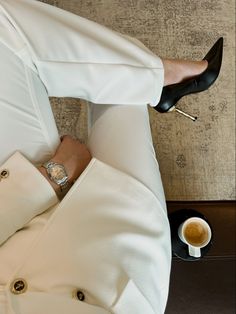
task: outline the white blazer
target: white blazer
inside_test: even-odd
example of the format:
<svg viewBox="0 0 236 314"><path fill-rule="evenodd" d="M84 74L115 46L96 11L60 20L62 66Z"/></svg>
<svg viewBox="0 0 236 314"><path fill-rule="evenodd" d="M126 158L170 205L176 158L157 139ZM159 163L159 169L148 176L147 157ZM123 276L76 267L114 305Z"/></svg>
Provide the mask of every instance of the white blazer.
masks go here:
<svg viewBox="0 0 236 314"><path fill-rule="evenodd" d="M0 181L0 245L35 216L51 208L53 212L46 225L25 256L25 260L15 273L13 278L9 278L9 284L5 289L8 299L17 314L40 314L44 313L71 314L98 314L106 313L129 314L151 314L164 313L168 294L171 258L169 225L165 209L153 193L137 180L126 174L94 158L74 184L62 201L60 202L51 186L34 165L29 162L18 150L0 167L0 174L5 170L9 170L9 176ZM17 295L11 292L11 285L15 278L22 278L26 280L28 285L27 289L24 293ZM85 296L84 301L75 300L72 295L76 289L83 292Z"/></svg>
<svg viewBox="0 0 236 314"><path fill-rule="evenodd" d="M0 179L0 249L17 231L27 227L32 220L48 211L51 215L46 224L25 254L23 260L9 277L5 286L1 286L1 274L5 270L0 268L0 301L2 292L4 292L8 314L40 314L44 313L57 314L103 314L107 313L124 314L164 314L168 294L171 258L171 250L170 231L165 204L142 183L125 173L97 159L93 158L62 201L60 202L51 186L31 162L20 151L16 151L0 165L0 174L5 175L7 169L8 177ZM38 1L20 0L0 0L0 5L12 15L21 27L27 34L27 19L23 19L24 14L18 10L24 10L24 4L30 8ZM55 90L60 90L60 86L56 86L47 74L46 64L37 62L30 64L30 59L26 59L34 71L37 64L46 85L50 87L49 94L53 95ZM144 103L142 89L150 87L150 103L154 104L159 95L155 94L147 82L147 86L140 86L140 95L135 96L140 103ZM26 288L17 295L12 288L14 280L23 278ZM34 46L43 48L43 38L34 37ZM146 62L157 64L157 60L150 55ZM152 71L154 80L159 69L157 67ZM51 53L45 46L45 51L34 49L40 53ZM2 307L0 302L0 314L6 314ZM73 91L77 91L77 87L72 85ZM104 101L99 93L99 101ZM80 300L75 295L80 292ZM98 94L93 98L98 101Z"/></svg>

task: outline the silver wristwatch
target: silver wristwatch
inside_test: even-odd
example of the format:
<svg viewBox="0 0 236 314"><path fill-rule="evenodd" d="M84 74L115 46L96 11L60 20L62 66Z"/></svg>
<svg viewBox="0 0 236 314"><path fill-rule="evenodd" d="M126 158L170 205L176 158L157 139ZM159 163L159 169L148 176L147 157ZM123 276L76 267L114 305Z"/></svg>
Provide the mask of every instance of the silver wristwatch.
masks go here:
<svg viewBox="0 0 236 314"><path fill-rule="evenodd" d="M68 179L68 175L64 166L64 165L54 162L51 161L44 163L42 166L46 169L50 179L52 181L60 186L61 192L62 192L70 185Z"/></svg>

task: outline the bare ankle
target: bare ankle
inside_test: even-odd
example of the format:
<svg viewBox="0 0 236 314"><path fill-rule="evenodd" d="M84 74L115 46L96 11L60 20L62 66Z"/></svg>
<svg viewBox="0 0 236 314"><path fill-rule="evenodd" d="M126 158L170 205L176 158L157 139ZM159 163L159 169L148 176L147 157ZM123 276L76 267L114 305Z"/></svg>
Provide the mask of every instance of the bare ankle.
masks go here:
<svg viewBox="0 0 236 314"><path fill-rule="evenodd" d="M164 86L169 85L172 83L173 79L173 73L172 75L173 69L171 68L173 68L171 60L167 59L162 59L164 70Z"/></svg>
<svg viewBox="0 0 236 314"><path fill-rule="evenodd" d="M164 86L173 84L178 83L195 76L201 73L207 68L207 64L208 64L206 60L198 61L185 60L167 59L162 59L163 64L164 68Z"/></svg>
<svg viewBox="0 0 236 314"><path fill-rule="evenodd" d="M162 59L163 64L164 68L164 86L173 84L177 82L180 78L179 73L176 68L178 65L179 60L166 59Z"/></svg>

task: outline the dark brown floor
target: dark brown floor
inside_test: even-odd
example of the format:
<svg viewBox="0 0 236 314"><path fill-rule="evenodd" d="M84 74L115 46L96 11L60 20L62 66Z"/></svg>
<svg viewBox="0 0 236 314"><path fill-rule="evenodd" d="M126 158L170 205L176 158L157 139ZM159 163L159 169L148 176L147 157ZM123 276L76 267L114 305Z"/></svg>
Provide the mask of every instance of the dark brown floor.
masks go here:
<svg viewBox="0 0 236 314"><path fill-rule="evenodd" d="M181 209L193 209L203 214L211 224L213 231L214 239L213 244L210 250L202 260L188 262L181 260L177 257L173 257L171 274L170 289L168 302L165 314L236 314L235 300L236 296L235 267L236 263L235 240L235 202L168 202L168 210L169 214Z"/></svg>
<svg viewBox="0 0 236 314"><path fill-rule="evenodd" d="M235 259L223 260L218 259L216 260L208 260L193 262L188 262L177 260L173 260L172 267L171 281L169 297L166 313L167 314L235 314Z"/></svg>

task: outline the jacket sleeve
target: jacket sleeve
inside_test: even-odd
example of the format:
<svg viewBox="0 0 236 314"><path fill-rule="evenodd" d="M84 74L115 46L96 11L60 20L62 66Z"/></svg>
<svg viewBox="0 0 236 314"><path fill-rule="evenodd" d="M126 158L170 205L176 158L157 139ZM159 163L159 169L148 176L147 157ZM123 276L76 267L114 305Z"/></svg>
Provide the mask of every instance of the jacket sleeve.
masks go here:
<svg viewBox="0 0 236 314"><path fill-rule="evenodd" d="M60 201L59 200L54 190L49 183L33 164L18 151L16 151L4 164L0 166L0 245L18 230L22 228L27 223L35 216L43 212Z"/></svg>

